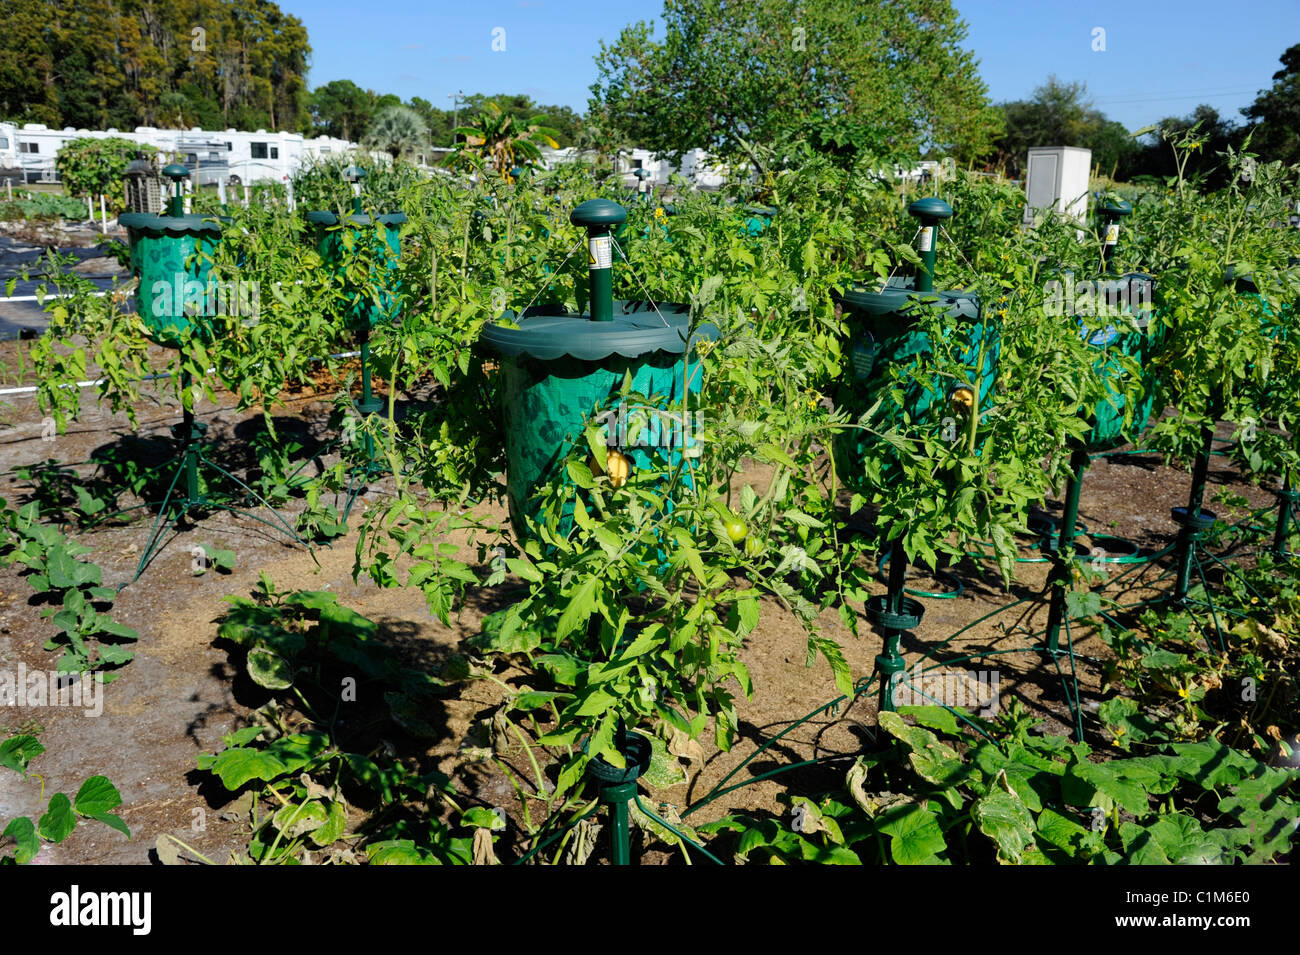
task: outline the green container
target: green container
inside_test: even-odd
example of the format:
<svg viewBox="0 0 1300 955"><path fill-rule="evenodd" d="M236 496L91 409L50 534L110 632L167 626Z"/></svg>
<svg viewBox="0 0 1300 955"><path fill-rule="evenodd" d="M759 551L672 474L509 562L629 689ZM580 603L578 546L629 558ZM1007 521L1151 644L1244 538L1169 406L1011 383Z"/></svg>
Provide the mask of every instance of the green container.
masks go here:
<svg viewBox="0 0 1300 955"><path fill-rule="evenodd" d="M128 231L133 271L139 282L136 298L137 309L147 329L148 337L157 344L175 348L195 327L206 340L211 340L211 322L207 321L218 309L227 307L216 289L210 288L208 280L213 256L220 240L221 224L217 219L193 215L170 216L147 213L128 213L120 216L119 221Z"/></svg>
<svg viewBox="0 0 1300 955"><path fill-rule="evenodd" d="M350 303L347 312L348 323L353 329L371 328L383 321L399 318L400 308L396 285L396 273L400 263L400 226L408 219L403 212L380 214L376 221L383 231L379 232L369 215L355 212L345 218L357 242L373 242L376 259L382 263L380 274L382 279L376 302L369 288L357 287L345 278L344 289ZM322 258L327 266L337 271L345 268L349 257L344 247L343 229L339 228L340 218L335 212L313 211L306 214L307 221L316 225L318 230L317 242Z"/></svg>
<svg viewBox="0 0 1300 955"><path fill-rule="evenodd" d="M706 323L690 337L688 306L679 304L614 301L612 321L597 321L553 305L528 309L521 318L507 311L505 317L519 324L515 329L493 324L483 328L482 340L501 354L501 387L508 469L507 478L509 508L513 527L521 537L528 533L528 519L536 519L541 502L536 493L541 486L557 481L570 482L563 462L584 437L586 422L602 415L611 448L618 447L632 462L631 484L643 480L659 486L665 481L663 462L674 468L688 458L694 443L693 428L678 425L689 395L700 393L702 370L694 360L694 343L717 338L717 328ZM626 374L632 375L632 390L655 400L656 409L619 408L618 397ZM566 535L572 526L571 511L562 515L559 532ZM677 418L670 418L665 409L676 405ZM689 481L689 466L680 480Z"/></svg>
<svg viewBox="0 0 1300 955"><path fill-rule="evenodd" d="M933 415L932 410L937 401L946 416L953 392L964 385L978 385L980 410L987 408L995 382L1000 340L997 326L984 320L977 295L963 291L916 292L914 277L895 277L882 287L868 288L857 286L831 297L840 305L848 333L847 366L840 384L837 407L846 409L857 419L873 407L884 392L894 386L890 368L901 366L904 370L915 367L919 359L934 352L929 334L917 327L917 309L942 307L950 321L950 335L962 335L961 358L968 366L968 381L945 386L934 383L927 385L915 380L905 386L905 407L901 410L891 402L881 406L868 424L878 432L903 424L905 415L915 422ZM841 473L848 477L861 472L861 461L880 444L874 436L857 429L842 433L834 445Z"/></svg>
<svg viewBox="0 0 1300 955"><path fill-rule="evenodd" d="M746 206L744 210L747 216L745 223L745 233L749 236L756 236L762 234L771 224L776 213L776 209L766 206L754 204Z"/></svg>
<svg viewBox="0 0 1300 955"><path fill-rule="evenodd" d="M1154 278L1144 273L1128 273L1122 276L1108 276L1098 279L1093 288L1094 298L1107 308L1121 308L1142 324L1138 329L1122 328L1095 317L1076 317L1082 334L1090 345L1102 353L1095 365L1106 385L1109 398L1098 403L1093 414L1094 426L1085 438L1087 449L1094 452L1110 450L1127 442L1145 429L1152 413L1158 381L1150 363L1162 346L1166 336L1166 328L1153 319ZM1137 402L1129 429L1124 428L1125 400L1116 385L1125 373L1117 356L1133 358L1141 368L1141 396ZM1073 283L1067 272L1065 291L1067 301L1074 302Z"/></svg>

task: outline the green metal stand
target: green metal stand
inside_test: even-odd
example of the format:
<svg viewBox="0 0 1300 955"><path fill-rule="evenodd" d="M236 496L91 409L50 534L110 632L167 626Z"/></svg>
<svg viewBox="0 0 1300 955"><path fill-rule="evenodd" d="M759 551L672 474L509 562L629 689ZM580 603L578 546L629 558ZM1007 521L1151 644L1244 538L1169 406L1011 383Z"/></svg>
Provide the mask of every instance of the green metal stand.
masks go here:
<svg viewBox="0 0 1300 955"><path fill-rule="evenodd" d="M175 460L178 465L162 501L134 576L121 587L136 582L165 545L167 533L178 526L192 512L219 510L250 518L288 537L296 544L307 545L270 504L243 481L205 456L202 447L207 425L196 420L190 407L183 405L181 424L171 430L181 446ZM254 513L222 502L200 490L199 477L200 464L231 481L244 491L244 502L253 501L272 513L274 521L263 518ZM191 391L192 379L187 372L181 376L182 393ZM144 504L106 516L99 523L133 510L151 506ZM183 481L182 490L177 494L177 485Z"/></svg>
<svg viewBox="0 0 1300 955"><path fill-rule="evenodd" d="M598 801L610 808L611 826L611 863L622 867L631 863L630 840L629 802L637 797L637 781L649 768L652 750L650 740L643 735L621 727L615 736L615 746L624 758L626 766L620 769L598 756L589 761L587 769L588 774L598 785Z"/></svg>

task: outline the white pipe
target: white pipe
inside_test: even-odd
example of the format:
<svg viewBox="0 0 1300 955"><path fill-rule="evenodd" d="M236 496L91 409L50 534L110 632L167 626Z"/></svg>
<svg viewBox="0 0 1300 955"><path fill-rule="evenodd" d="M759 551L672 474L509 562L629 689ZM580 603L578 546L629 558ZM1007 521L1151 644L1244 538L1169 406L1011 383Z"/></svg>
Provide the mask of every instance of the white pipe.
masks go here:
<svg viewBox="0 0 1300 955"><path fill-rule="evenodd" d="M6 389L0 389L0 396L31 394L38 390L37 386L24 386ZM140 379L132 379L133 384L171 377L172 372L163 372L146 376ZM92 380L78 381L74 385L80 388L96 386L108 379L101 378ZM358 357L361 353L356 351L331 354L327 357L332 359ZM215 367L207 370L206 374L211 374L215 372ZM324 361L326 358L312 358L313 361ZM73 384L65 384L60 387L73 387Z"/></svg>
<svg viewBox="0 0 1300 955"><path fill-rule="evenodd" d="M43 300L65 298L70 298L82 293L70 293L61 295L56 293L52 293L41 297L35 295L31 295L7 297L0 297L0 302L38 301ZM110 294L109 290L86 293L93 296L104 296Z"/></svg>
<svg viewBox="0 0 1300 955"><path fill-rule="evenodd" d="M105 198L102 193L99 198L100 200L100 208L102 228L102 233L107 234L107 226L105 202Z"/></svg>

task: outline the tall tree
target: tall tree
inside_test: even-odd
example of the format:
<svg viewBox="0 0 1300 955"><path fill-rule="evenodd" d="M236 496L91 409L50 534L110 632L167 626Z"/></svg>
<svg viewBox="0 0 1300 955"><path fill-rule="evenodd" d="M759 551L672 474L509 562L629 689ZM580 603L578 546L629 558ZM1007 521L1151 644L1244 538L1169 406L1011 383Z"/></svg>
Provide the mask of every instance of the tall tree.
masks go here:
<svg viewBox="0 0 1300 955"><path fill-rule="evenodd" d="M348 79L330 81L313 91L310 98L310 112L316 131L321 134L351 140L358 139L369 122L372 108L372 95Z"/></svg>
<svg viewBox="0 0 1300 955"><path fill-rule="evenodd" d="M1283 68L1273 75L1274 84L1269 90L1261 91L1253 104L1242 111L1249 121L1252 133L1251 148L1267 161L1281 160L1287 163L1300 163L1300 43L1287 49L1280 58Z"/></svg>
<svg viewBox="0 0 1300 955"><path fill-rule="evenodd" d="M304 78L311 53L303 22L266 0L3 0L0 34L0 113L7 118L89 128L184 122L296 130L308 126L307 93Z"/></svg>
<svg viewBox="0 0 1300 955"><path fill-rule="evenodd" d="M601 44L590 110L606 113L634 142L672 158L692 148L704 148L724 159L764 164L751 144L799 137L809 126L835 122L869 138L875 153L905 156L936 148L964 160L986 152L998 128L973 56L961 46L967 29L948 0L750 0L667 0L661 15L665 34L658 40L645 21L627 27L612 45Z"/></svg>

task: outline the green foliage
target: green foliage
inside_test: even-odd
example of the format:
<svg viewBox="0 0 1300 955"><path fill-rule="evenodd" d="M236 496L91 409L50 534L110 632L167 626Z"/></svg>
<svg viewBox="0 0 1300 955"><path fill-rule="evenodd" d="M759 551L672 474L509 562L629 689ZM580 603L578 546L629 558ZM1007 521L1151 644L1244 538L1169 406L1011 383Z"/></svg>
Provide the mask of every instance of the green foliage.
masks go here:
<svg viewBox="0 0 1300 955"><path fill-rule="evenodd" d="M122 666L133 658L134 653L124 648L121 643L138 639L138 632L113 620L108 613L118 591L102 585L102 573L98 565L77 559L92 550L68 539L56 528L42 523L39 505L33 501L15 513L6 509L2 512L8 535L7 545L0 553L0 564L21 564L31 572L26 578L36 595L55 605L42 612L42 617L50 619L59 632L44 644L47 651L63 649L56 666L60 673L93 672ZM104 683L111 682L118 674L110 671L103 674Z"/></svg>
<svg viewBox="0 0 1300 955"><path fill-rule="evenodd" d="M878 723L894 744L879 753L859 757L847 773L843 789L818 798L786 797L793 810L790 822L733 815L698 829L734 840L735 861L915 864L1220 864L1277 862L1289 851L1300 803L1295 774L1274 769L1214 741L1168 744L1156 755L1098 760L1089 745L1029 731L1040 721L1030 718L1015 700L999 726L972 718L975 729L958 729L948 711L933 707L904 707L903 713L881 712Z"/></svg>
<svg viewBox="0 0 1300 955"><path fill-rule="evenodd" d="M63 842L83 819L97 821L130 837L129 830L121 818L112 812L122 801L119 791L106 777L98 775L86 779L73 799L62 793L54 793L49 799L46 811L35 822L28 816L13 817L0 832L0 864L27 864L39 854L43 844L55 844ZM0 745L0 765L29 779L28 764L46 750L32 735L10 735ZM40 779L43 798L45 780Z"/></svg>
<svg viewBox="0 0 1300 955"><path fill-rule="evenodd" d="M306 124L306 75L310 48L304 23L274 3L245 0L203 0L160 7L123 3L102 3L88 7L61 0L14 0L6 5L7 29L0 39L0 105L7 118L43 122L52 128L131 129L141 124L186 129L193 127L298 130Z"/></svg>
<svg viewBox="0 0 1300 955"><path fill-rule="evenodd" d="M86 218L86 207L85 202L66 195L44 192L25 192L19 189L13 202L0 202L0 220L26 219L31 220L56 220L63 219L80 221Z"/></svg>
<svg viewBox="0 0 1300 955"><path fill-rule="evenodd" d="M640 146L674 157L699 147L729 162L747 162L762 176L769 170L752 145L794 137L799 131L837 120L849 121L891 159L934 149L964 161L986 151L997 124L971 54L961 47L967 27L947 0L924 0L866 5L838 0L801 6L795 15L785 0L768 0L739 6L725 2L686 3L669 0L660 15L664 38L657 40L649 22L626 27L612 45L601 44L590 108Z"/></svg>
<svg viewBox="0 0 1300 955"><path fill-rule="evenodd" d="M150 155L158 151L153 147L118 137L73 139L65 143L59 150L55 163L59 176L66 190L73 196L106 196L110 205L116 206L123 192L123 178L128 164L138 151Z"/></svg>
<svg viewBox="0 0 1300 955"><path fill-rule="evenodd" d="M198 768L215 776L232 793L247 789L256 797L245 804L251 830L246 859L259 864L297 864L305 851L323 851L326 861L369 861L376 864L469 864L473 836L456 835L437 815L441 804L456 808L449 780L438 771L418 772L397 756L391 740L434 737L439 729L426 721L442 681L408 665L382 637L378 624L338 604L334 594L321 591L280 593L264 574L253 598L229 597L233 607L220 624L219 638L230 643L244 673L273 697L258 713L259 723L227 734L223 751L199 756ZM373 814L356 825L356 808L364 806ZM460 824L473 828L483 821L468 814Z"/></svg>
<svg viewBox="0 0 1300 955"><path fill-rule="evenodd" d="M1300 162L1300 134L1296 133L1300 125L1300 43L1288 48L1279 59L1283 68L1273 74L1272 88L1260 92L1253 104L1242 112L1251 123L1252 142L1266 160L1274 160L1289 164Z"/></svg>

